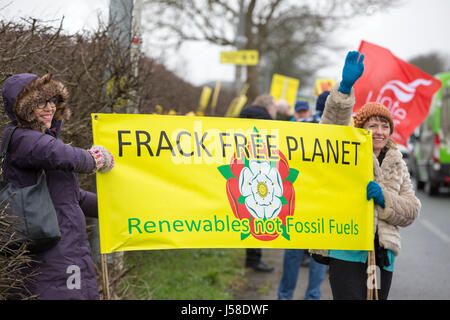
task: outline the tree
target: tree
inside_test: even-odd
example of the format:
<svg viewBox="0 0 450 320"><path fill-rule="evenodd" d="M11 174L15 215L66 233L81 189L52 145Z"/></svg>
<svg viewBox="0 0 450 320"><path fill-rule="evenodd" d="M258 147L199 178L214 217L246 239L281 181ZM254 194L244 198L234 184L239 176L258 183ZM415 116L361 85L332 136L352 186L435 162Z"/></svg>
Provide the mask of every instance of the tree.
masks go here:
<svg viewBox="0 0 450 320"><path fill-rule="evenodd" d="M274 61L287 61L291 66L301 60L305 66L313 53L321 46L330 46L327 37L330 32L351 18L360 15L367 15L395 5L399 1L381 0L318 0L312 1L302 0L204 0L147 0L144 4L147 28L152 31L152 40L157 39L158 34L161 41L158 45L179 45L185 41L204 41L221 46L237 46L236 29L239 23L239 3L243 1L245 26L244 31L245 41L243 48L249 50L258 50L261 62L259 66L247 66L247 81L250 85L248 96L251 101L258 93L258 81L260 68L270 68ZM292 70L289 66L285 69Z"/></svg>
<svg viewBox="0 0 450 320"><path fill-rule="evenodd" d="M425 72L431 75L434 75L440 72L448 71L450 67L449 57L436 52L433 52L425 54L419 55L409 60L409 63L413 64L421 69Z"/></svg>

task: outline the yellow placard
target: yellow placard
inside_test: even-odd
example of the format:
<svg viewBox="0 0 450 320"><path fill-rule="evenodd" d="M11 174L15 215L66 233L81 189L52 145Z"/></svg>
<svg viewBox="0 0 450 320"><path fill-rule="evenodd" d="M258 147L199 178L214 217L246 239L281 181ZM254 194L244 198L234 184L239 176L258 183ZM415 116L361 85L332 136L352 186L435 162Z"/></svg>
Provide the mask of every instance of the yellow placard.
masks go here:
<svg viewBox="0 0 450 320"><path fill-rule="evenodd" d="M267 120L128 114L94 114L92 119L94 144L104 146L114 154L115 167L107 173L97 173L97 183L101 253L108 253L117 251L186 248L295 248L371 250L373 246L373 201L366 201L366 185L373 177L372 139L370 132L358 128L307 123L298 123Z"/></svg>
<svg viewBox="0 0 450 320"><path fill-rule="evenodd" d="M198 111L199 112L203 113L206 109L210 100L212 90L210 87L206 86L205 85L202 89L201 95L199 100L199 104Z"/></svg>
<svg viewBox="0 0 450 320"><path fill-rule="evenodd" d="M277 100L283 99L287 100L292 110L294 108L300 82L299 80L294 78L288 77L278 74L274 74L272 78L271 86L270 90L270 94Z"/></svg>
<svg viewBox="0 0 450 320"><path fill-rule="evenodd" d="M217 81L215 86L211 103L211 108L213 115L215 112L215 111L217 104L220 91L221 87L221 82L219 81Z"/></svg>
<svg viewBox="0 0 450 320"><path fill-rule="evenodd" d="M229 106L225 115L225 117L238 117L242 109L245 105L248 99L245 95L238 95L240 96L234 98L231 102Z"/></svg>
<svg viewBox="0 0 450 320"><path fill-rule="evenodd" d="M335 83L334 79L316 79L315 84L315 96L319 96L322 92L326 91L330 91L332 87L333 87Z"/></svg>
<svg viewBox="0 0 450 320"><path fill-rule="evenodd" d="M220 62L223 63L227 63L239 65L257 65L259 60L259 52L256 50L242 50L238 51L231 51L221 52L221 57Z"/></svg>

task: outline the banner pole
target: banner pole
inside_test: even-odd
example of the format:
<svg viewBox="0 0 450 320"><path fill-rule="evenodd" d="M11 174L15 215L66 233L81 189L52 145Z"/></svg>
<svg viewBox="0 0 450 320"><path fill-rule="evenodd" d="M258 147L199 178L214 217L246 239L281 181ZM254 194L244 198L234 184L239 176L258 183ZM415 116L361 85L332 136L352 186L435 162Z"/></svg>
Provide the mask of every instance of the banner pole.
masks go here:
<svg viewBox="0 0 450 320"><path fill-rule="evenodd" d="M107 258L106 254L101 254L102 277L103 296L103 300L110 300L109 283L108 271L107 262Z"/></svg>
<svg viewBox="0 0 450 320"><path fill-rule="evenodd" d="M378 292L377 288L378 286L376 276L376 265L375 252L373 251L369 251L368 254L368 258L367 262L368 266L368 270L367 293L367 300L378 300Z"/></svg>
<svg viewBox="0 0 450 320"><path fill-rule="evenodd" d="M373 285L373 282L368 282L367 294L367 298L368 300L372 300L372 290L371 286ZM369 251L368 258L368 267L369 269L372 264L371 259L371 251ZM371 279L371 275L369 271L369 274L368 274L370 281ZM370 271L370 269L368 270Z"/></svg>

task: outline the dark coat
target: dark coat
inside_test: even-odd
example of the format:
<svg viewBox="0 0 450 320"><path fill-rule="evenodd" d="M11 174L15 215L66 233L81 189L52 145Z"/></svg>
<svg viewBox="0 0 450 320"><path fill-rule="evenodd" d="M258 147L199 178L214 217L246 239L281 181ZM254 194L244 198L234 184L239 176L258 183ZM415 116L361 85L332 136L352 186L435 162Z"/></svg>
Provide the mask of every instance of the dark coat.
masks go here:
<svg viewBox="0 0 450 320"><path fill-rule="evenodd" d="M57 138L64 118L68 116L69 112L65 104L67 93L62 83L45 76L39 78L30 74L20 74L9 78L4 85L2 91L5 110L12 122L6 129L14 125L20 126L12 136L4 167L4 175L7 180L21 187L28 186L36 183L38 170L44 168L50 193L56 211L62 239L53 247L45 252L31 256L39 263L33 266L39 273L28 287L32 294L38 294L40 299L99 299L94 266L86 231L85 215L97 217L97 198L95 194L80 189L76 173L91 173L95 168L95 162L88 151L65 144ZM30 116L37 102L51 98L53 96L59 96L61 102L58 106L50 129L45 128Z"/></svg>
<svg viewBox="0 0 450 320"><path fill-rule="evenodd" d="M263 119L272 120L272 118L266 108L262 106L255 105L251 105L243 108L240 113L239 117L241 118L258 119Z"/></svg>

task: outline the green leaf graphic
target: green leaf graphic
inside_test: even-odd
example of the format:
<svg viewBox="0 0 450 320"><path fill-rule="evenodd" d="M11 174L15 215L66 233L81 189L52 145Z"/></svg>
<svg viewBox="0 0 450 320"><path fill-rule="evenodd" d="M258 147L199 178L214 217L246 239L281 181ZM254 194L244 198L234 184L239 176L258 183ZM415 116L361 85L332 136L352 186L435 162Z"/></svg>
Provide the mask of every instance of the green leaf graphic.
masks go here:
<svg viewBox="0 0 450 320"><path fill-rule="evenodd" d="M230 178L235 178L237 179L237 177L235 177L231 171L231 166L229 165L223 165L218 167L219 172L223 175L224 178L228 180Z"/></svg>
<svg viewBox="0 0 450 320"><path fill-rule="evenodd" d="M250 168L249 167L249 158L248 160L245 156L243 159L244 167Z"/></svg>
<svg viewBox="0 0 450 320"><path fill-rule="evenodd" d="M241 233L241 240L245 240L251 233L250 232L248 233Z"/></svg>
<svg viewBox="0 0 450 320"><path fill-rule="evenodd" d="M283 195L280 197L279 198L281 201L282 205L284 205L288 204L288 202L284 196Z"/></svg>
<svg viewBox="0 0 450 320"><path fill-rule="evenodd" d="M284 181L288 180L289 181L293 183L294 183L298 176L299 172L298 170L291 168L290 168L288 177L283 180Z"/></svg>
<svg viewBox="0 0 450 320"><path fill-rule="evenodd" d="M238 203L243 204L245 204L245 198L247 197L242 196L241 194L238 200Z"/></svg>
<svg viewBox="0 0 450 320"><path fill-rule="evenodd" d="M282 225L281 227L283 231L283 233L281 234L286 240L290 241L290 236L286 231L286 226Z"/></svg>
<svg viewBox="0 0 450 320"><path fill-rule="evenodd" d="M257 141L255 142L259 143L263 143L263 140L260 138L259 138L255 140ZM257 130L256 125L253 129L254 132L259 133L258 128Z"/></svg>

